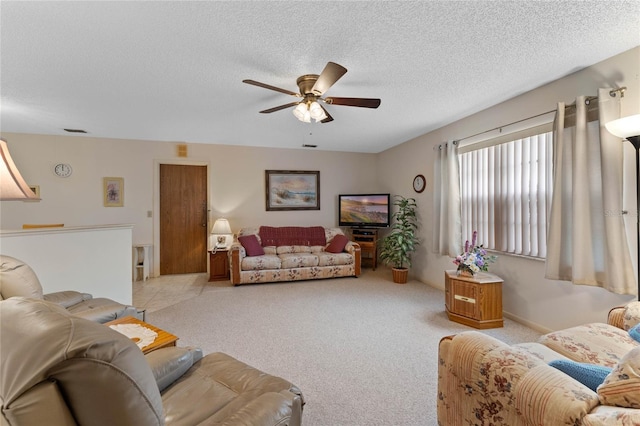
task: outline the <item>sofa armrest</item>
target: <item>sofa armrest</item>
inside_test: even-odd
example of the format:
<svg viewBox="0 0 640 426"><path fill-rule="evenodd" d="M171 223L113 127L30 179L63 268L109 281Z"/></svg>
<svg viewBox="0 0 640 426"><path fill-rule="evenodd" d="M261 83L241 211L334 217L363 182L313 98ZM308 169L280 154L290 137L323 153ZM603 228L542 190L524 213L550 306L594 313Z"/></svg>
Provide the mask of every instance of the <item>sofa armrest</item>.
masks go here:
<svg viewBox="0 0 640 426"><path fill-rule="evenodd" d="M346 251L354 256L355 276L358 277L361 273L361 248L358 243L353 241L349 241L345 247L345 251Z"/></svg>
<svg viewBox="0 0 640 426"><path fill-rule="evenodd" d="M634 301L622 306L613 308L609 311L607 320L608 324L612 325L627 331L636 325L640 323L640 301Z"/></svg>
<svg viewBox="0 0 640 426"><path fill-rule="evenodd" d="M238 242L234 242L229 249L230 273L232 285L236 285L241 283L240 273L241 271L241 263L243 258L246 257L246 252L243 246Z"/></svg>
<svg viewBox="0 0 640 426"><path fill-rule="evenodd" d="M159 349L151 352L145 355L146 359L150 366L158 387L161 392L183 375L193 364L201 359L203 355L201 348L187 347L169 347Z"/></svg>
<svg viewBox="0 0 640 426"><path fill-rule="evenodd" d="M65 308L65 309L82 302L88 300L92 299L92 295L87 293L82 293L75 291L67 290L69 291L64 291L49 293L43 295L44 300L57 304Z"/></svg>
<svg viewBox="0 0 640 426"><path fill-rule="evenodd" d="M510 346L494 338L474 330L440 340L439 350L438 379L438 424L484 424L497 423L513 425L538 424L580 424L580 420L600 403L595 392L521 348Z"/></svg>

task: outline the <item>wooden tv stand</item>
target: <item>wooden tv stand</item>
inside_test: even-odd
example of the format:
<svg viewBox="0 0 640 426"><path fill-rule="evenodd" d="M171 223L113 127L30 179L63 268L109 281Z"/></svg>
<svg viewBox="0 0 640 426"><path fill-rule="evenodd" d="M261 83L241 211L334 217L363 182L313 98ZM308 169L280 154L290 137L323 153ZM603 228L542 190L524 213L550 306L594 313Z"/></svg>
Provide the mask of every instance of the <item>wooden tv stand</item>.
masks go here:
<svg viewBox="0 0 640 426"><path fill-rule="evenodd" d="M352 228L351 231L352 241L356 242L360 245L361 251L361 260L370 262L373 270L375 271L377 264L377 250L378 230L374 228Z"/></svg>

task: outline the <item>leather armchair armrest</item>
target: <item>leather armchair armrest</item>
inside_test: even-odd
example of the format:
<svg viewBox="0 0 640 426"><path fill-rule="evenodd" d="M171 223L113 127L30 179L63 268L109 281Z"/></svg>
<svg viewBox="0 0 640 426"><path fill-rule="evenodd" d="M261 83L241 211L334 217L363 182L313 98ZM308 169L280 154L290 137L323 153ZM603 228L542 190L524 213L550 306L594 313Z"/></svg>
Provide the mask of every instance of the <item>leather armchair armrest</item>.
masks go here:
<svg viewBox="0 0 640 426"><path fill-rule="evenodd" d="M160 392L161 392L182 376L195 363L201 359L203 355L201 348L189 347L169 347L153 351L145 355L146 359L150 366Z"/></svg>
<svg viewBox="0 0 640 426"><path fill-rule="evenodd" d="M82 293L75 291L67 290L69 291L65 291L55 292L43 295L44 300L57 304L65 308L75 305L83 301L92 299L92 295L86 293Z"/></svg>

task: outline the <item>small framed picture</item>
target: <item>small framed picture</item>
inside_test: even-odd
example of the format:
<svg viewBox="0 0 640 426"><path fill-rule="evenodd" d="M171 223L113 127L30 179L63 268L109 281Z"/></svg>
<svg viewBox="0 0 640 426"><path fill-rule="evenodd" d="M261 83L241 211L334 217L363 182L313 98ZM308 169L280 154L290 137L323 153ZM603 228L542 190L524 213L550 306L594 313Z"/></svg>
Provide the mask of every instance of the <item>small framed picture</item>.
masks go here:
<svg viewBox="0 0 640 426"><path fill-rule="evenodd" d="M320 171L289 171L265 170L265 177L266 199L266 211L305 210L320 210Z"/></svg>
<svg viewBox="0 0 640 426"><path fill-rule="evenodd" d="M124 204L124 178L118 177L103 177L103 191L104 207L122 207Z"/></svg>

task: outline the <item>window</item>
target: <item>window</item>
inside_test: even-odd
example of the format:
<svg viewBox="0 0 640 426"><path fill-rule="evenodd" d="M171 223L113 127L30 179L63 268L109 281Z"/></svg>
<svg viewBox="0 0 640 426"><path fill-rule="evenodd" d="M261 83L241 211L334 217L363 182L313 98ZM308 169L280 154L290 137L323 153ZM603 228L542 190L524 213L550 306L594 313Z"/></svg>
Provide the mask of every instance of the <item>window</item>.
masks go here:
<svg viewBox="0 0 640 426"><path fill-rule="evenodd" d="M470 237L474 230L478 230L478 240L485 248L503 252L539 258L546 258L546 220L551 201L552 185L552 131L540 131L550 126L542 126L537 128L500 138L465 146L459 148L459 154L461 184L461 203L462 235Z"/></svg>

